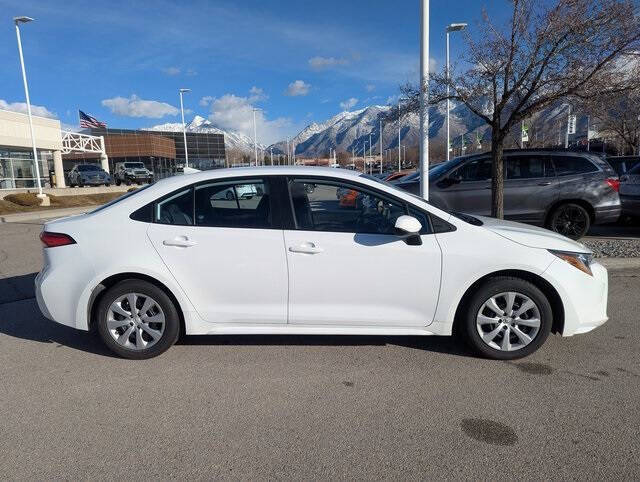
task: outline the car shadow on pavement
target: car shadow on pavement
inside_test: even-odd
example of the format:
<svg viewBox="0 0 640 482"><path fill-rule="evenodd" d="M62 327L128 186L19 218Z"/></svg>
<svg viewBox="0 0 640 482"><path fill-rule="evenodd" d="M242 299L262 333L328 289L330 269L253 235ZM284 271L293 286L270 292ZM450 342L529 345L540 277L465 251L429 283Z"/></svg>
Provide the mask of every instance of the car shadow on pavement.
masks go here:
<svg viewBox="0 0 640 482"><path fill-rule="evenodd" d="M71 328L54 322L47 319L41 314L34 296L34 280L36 273L17 276L0 279L0 335L5 335L16 338L37 342L55 344L94 354L115 357L101 342L96 333L89 333Z"/></svg>

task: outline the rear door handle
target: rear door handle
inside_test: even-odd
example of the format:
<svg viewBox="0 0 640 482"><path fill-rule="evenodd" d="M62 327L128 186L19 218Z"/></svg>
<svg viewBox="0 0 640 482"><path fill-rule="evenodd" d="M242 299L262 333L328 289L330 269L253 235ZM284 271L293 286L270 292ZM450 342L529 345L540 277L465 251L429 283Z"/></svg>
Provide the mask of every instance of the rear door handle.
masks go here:
<svg viewBox="0 0 640 482"><path fill-rule="evenodd" d="M293 253L314 254L318 254L323 252L324 250L313 243L305 243L295 246L289 246L288 250Z"/></svg>
<svg viewBox="0 0 640 482"><path fill-rule="evenodd" d="M551 182L549 181L542 181L544 182L540 182L539 181L538 186L547 186L551 185Z"/></svg>
<svg viewBox="0 0 640 482"><path fill-rule="evenodd" d="M185 248L190 247L197 245L197 242L191 240L186 236L179 236L172 239L166 240L163 241L163 245L168 246L177 247L181 247Z"/></svg>

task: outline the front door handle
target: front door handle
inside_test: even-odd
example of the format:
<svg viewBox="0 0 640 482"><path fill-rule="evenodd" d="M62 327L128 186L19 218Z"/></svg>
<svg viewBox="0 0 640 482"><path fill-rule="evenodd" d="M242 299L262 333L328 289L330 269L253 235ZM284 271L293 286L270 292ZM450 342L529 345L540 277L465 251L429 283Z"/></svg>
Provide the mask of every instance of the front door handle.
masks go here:
<svg viewBox="0 0 640 482"><path fill-rule="evenodd" d="M291 246L287 249L293 253L314 254L318 254L323 252L324 250L313 243L305 243L295 246Z"/></svg>
<svg viewBox="0 0 640 482"><path fill-rule="evenodd" d="M542 181L544 182L540 182L539 181L538 186L547 186L551 185L551 182L549 181Z"/></svg>
<svg viewBox="0 0 640 482"><path fill-rule="evenodd" d="M190 247L197 245L197 242L191 240L186 236L179 236L172 239L164 240L162 245L168 246L185 248Z"/></svg>

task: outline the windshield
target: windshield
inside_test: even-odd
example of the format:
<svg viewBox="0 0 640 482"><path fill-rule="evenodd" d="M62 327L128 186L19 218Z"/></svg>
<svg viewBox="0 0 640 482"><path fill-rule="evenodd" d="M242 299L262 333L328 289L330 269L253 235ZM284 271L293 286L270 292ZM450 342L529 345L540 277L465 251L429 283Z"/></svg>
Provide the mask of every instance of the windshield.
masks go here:
<svg viewBox="0 0 640 482"><path fill-rule="evenodd" d="M637 175L640 174L640 163L638 164L636 164L628 173L633 175Z"/></svg>
<svg viewBox="0 0 640 482"><path fill-rule="evenodd" d="M79 165L76 170L84 172L89 171L99 171L103 170L99 167L94 165Z"/></svg>
<svg viewBox="0 0 640 482"><path fill-rule="evenodd" d="M130 169L142 169L145 167L143 163L129 162L128 162L124 164L125 168Z"/></svg>

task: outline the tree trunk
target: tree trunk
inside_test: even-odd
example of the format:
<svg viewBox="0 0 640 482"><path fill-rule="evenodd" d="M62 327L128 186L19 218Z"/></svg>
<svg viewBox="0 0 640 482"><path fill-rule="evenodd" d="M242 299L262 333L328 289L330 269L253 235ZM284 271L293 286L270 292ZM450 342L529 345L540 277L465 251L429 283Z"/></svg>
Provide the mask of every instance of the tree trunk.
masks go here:
<svg viewBox="0 0 640 482"><path fill-rule="evenodd" d="M503 162L504 136L500 131L498 126L493 126L492 131L492 187L491 185L492 193L491 216L500 219L504 219L504 175Z"/></svg>

